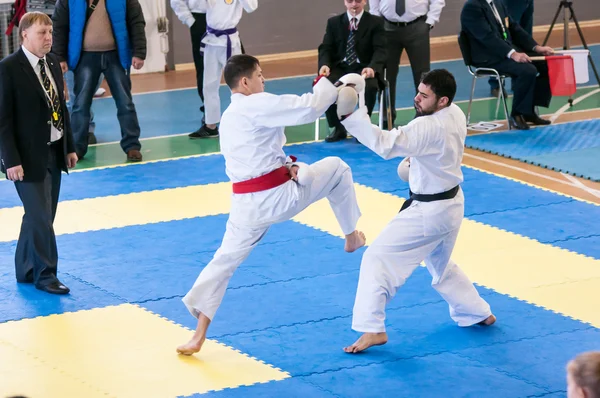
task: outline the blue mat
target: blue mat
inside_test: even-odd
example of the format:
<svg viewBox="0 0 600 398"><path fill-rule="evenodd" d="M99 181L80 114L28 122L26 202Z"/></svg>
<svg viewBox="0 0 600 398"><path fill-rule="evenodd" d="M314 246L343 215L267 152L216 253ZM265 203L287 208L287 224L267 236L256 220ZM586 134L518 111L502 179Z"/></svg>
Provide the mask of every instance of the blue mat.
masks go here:
<svg viewBox="0 0 600 398"><path fill-rule="evenodd" d="M600 163L598 159L600 155L600 119L584 121L551 126L524 131L504 132L471 136L467 137L466 143L467 147L518 160L595 181L600 181Z"/></svg>

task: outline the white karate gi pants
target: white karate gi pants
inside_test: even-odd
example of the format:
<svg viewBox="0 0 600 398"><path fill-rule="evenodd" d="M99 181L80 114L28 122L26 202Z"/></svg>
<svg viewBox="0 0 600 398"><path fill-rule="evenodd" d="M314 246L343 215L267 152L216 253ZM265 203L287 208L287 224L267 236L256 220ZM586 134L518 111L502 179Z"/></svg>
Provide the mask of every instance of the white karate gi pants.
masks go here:
<svg viewBox="0 0 600 398"><path fill-rule="evenodd" d="M357 202L351 171L347 164L337 157L328 157L309 166L315 177L309 186L301 186L292 181L271 190L282 190L287 197L282 198L278 193L271 193L279 204L286 201L289 205L282 209L279 215L265 223L264 220L249 221L242 224L233 221L230 215L221 246L216 252L211 262L203 269L192 288L182 300L193 316L198 317L200 312L212 320L223 298L229 281L237 267L245 260L267 231L272 224L289 220L311 204L323 198L327 198L341 228L343 233L347 235L353 232L361 215ZM234 200L232 206L236 205Z"/></svg>
<svg viewBox="0 0 600 398"><path fill-rule="evenodd" d="M223 71L227 61L227 47L223 46L216 46L208 44L204 47L204 69L203 86L205 117L205 124L215 124L219 123L221 116L221 107L219 91ZM241 44L232 42L232 51L231 56L241 54Z"/></svg>
<svg viewBox="0 0 600 398"><path fill-rule="evenodd" d="M458 228L439 234L425 234L422 209L419 202L414 202L411 206L396 215L364 253L361 266L353 314L352 329L361 332L379 333L385 331L385 307L412 273L423 260L432 277L432 286L449 305L451 318L461 326L471 326L491 316L490 306L479 295L473 284L458 266L450 258L459 232Z"/></svg>

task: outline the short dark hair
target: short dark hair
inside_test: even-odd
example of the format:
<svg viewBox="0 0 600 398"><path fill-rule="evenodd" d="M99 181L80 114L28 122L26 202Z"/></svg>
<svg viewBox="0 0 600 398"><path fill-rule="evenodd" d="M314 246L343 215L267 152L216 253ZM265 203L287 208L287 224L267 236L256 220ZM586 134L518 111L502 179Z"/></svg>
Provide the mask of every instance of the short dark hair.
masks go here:
<svg viewBox="0 0 600 398"><path fill-rule="evenodd" d="M250 78L255 70L260 65L258 59L252 56L245 54L231 56L227 62L224 69L224 78L227 85L232 89L237 87L241 78L245 77Z"/></svg>
<svg viewBox="0 0 600 398"><path fill-rule="evenodd" d="M447 97L449 106L452 102L456 94L457 86L456 81L453 75L447 69L436 69L429 72L427 72L422 76L421 83L422 83L430 87L438 99L442 97Z"/></svg>

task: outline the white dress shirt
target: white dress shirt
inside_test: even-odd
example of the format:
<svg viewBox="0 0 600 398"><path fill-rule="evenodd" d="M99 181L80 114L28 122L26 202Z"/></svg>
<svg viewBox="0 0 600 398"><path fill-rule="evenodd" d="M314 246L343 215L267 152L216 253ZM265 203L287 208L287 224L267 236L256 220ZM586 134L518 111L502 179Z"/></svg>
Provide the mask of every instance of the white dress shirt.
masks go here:
<svg viewBox="0 0 600 398"><path fill-rule="evenodd" d="M232 0L228 5L228 1L220 0L207 0L208 7L206 12L207 20L207 26L213 29L220 30L226 30L236 28L240 21L244 10L248 13L251 13L257 9L258 5L258 0ZM203 41L204 44L209 44L215 46L227 47L227 35L223 35L219 37L212 34L207 34ZM232 42L233 47L240 46L239 33L237 32L229 36Z"/></svg>
<svg viewBox="0 0 600 398"><path fill-rule="evenodd" d="M432 26L439 22L440 17L442 10L445 5L445 0L406 0L405 13L401 16L396 15L396 0L369 0L369 9L371 14L379 16L382 16L389 21L394 22L410 22L420 17L425 15L427 16L426 23Z"/></svg>
<svg viewBox="0 0 600 398"><path fill-rule="evenodd" d="M28 50L25 46L21 46L22 49L36 74L48 101L52 101L44 88L41 74L39 62L40 58L39 58ZM51 123L51 142L54 142L62 138L63 132L59 130ZM46 69L46 73L50 80L54 91L55 91L57 96L59 96L57 89L57 87L52 74L48 66ZM46 57L43 57L47 65L48 61ZM63 119L64 122L64 116Z"/></svg>
<svg viewBox="0 0 600 398"><path fill-rule="evenodd" d="M355 28L357 29L361 19L364 14L364 10L358 14L354 16L348 11L347 12L348 19L351 24L352 18L356 18L356 23Z"/></svg>
<svg viewBox="0 0 600 398"><path fill-rule="evenodd" d="M200 13L205 14L207 10L207 0L170 0L170 4L172 9L182 23L186 24L189 28L195 23L195 19L192 13Z"/></svg>

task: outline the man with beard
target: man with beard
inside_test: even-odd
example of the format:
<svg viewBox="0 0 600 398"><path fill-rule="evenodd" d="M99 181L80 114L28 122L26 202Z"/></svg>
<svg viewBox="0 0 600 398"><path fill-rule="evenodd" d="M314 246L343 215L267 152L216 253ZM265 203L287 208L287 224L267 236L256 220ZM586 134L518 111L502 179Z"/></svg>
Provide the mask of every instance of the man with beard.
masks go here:
<svg viewBox="0 0 600 398"><path fill-rule="evenodd" d="M385 329L385 306L423 260L433 278L432 285L449 304L450 316L461 327L476 325L488 326L496 322L488 303L482 299L470 280L457 265L450 259L464 214L464 197L459 185L463 180L461 164L467 132L465 116L459 107L452 102L456 92L456 80L447 70L434 70L424 75L420 83L414 104L418 117L405 126L383 132L376 126L372 124L365 107L361 107L342 122L352 136L386 160L397 157L410 157L409 180L410 198L405 201L399 212L364 253L362 261L353 315L352 329L364 333L356 342L343 350L349 353L357 353L375 345L385 344L387 340Z"/></svg>

